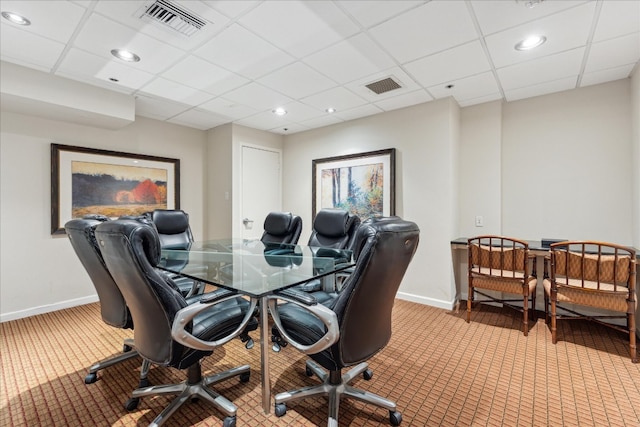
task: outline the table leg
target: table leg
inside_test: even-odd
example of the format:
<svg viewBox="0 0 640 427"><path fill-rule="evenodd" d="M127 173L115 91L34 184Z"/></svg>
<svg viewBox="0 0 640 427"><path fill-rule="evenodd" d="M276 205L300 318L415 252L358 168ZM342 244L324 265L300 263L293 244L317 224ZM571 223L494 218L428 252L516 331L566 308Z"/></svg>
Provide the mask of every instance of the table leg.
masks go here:
<svg viewBox="0 0 640 427"><path fill-rule="evenodd" d="M261 367L262 389L262 404L265 414L270 414L271 406L270 372L269 367L270 333L268 325L268 300L266 296L260 298L260 327L261 343L260 347L261 353Z"/></svg>

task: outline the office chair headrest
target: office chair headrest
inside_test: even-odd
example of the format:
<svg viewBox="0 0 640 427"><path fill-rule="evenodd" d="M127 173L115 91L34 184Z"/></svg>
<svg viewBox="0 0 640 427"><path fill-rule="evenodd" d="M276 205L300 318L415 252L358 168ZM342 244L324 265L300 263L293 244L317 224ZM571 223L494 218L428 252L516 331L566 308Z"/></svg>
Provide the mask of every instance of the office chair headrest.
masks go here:
<svg viewBox="0 0 640 427"><path fill-rule="evenodd" d="M129 239L132 239L134 235L143 237L143 249L151 265L156 266L160 262L161 250L160 242L158 234L156 230L152 225L137 219L118 219L114 221L109 221L99 225L102 233L116 232L120 232Z"/></svg>
<svg viewBox="0 0 640 427"><path fill-rule="evenodd" d="M347 234L351 225L350 215L347 211L339 209L321 209L316 215L313 225L313 229L319 234L329 237L339 237Z"/></svg>
<svg viewBox="0 0 640 427"><path fill-rule="evenodd" d="M264 230L272 235L284 235L289 233L291 229L292 224L293 216L290 212L271 212L266 216L264 223Z"/></svg>
<svg viewBox="0 0 640 427"><path fill-rule="evenodd" d="M154 210L151 214L151 218L157 229L160 234L179 234L185 232L189 227L189 218L187 213L181 210Z"/></svg>

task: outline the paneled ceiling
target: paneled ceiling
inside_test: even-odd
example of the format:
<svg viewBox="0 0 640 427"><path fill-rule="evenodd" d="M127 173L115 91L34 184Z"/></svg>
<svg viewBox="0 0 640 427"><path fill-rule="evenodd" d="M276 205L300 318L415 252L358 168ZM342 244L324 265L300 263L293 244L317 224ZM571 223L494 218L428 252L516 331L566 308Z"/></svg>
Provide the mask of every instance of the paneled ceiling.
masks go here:
<svg viewBox="0 0 640 427"><path fill-rule="evenodd" d="M136 97L136 115L206 130L229 122L281 134L290 134L451 96L463 107L495 100L512 101L630 77L640 58L640 0L594 0L590 1L536 0L330 1L174 1L169 2L196 19L173 17L165 24L143 15L155 1L88 0L84 1L0 1L0 10L20 14L32 21L30 26L20 26L1 18L0 48L2 60ZM544 35L547 42L532 50L518 51L513 46L530 34ZM389 77L401 87L378 94L366 86ZM140 56L140 62L125 62L112 56L112 49L127 49ZM288 113L280 117L272 111L282 106Z"/></svg>

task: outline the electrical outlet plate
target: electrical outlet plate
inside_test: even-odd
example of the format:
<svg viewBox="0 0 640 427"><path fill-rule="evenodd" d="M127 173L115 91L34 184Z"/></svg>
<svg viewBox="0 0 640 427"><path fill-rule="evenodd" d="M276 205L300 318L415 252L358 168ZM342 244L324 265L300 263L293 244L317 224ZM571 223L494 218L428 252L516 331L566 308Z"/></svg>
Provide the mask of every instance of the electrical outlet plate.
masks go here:
<svg viewBox="0 0 640 427"><path fill-rule="evenodd" d="M478 227L483 227L484 223L483 222L483 217L481 216L475 216L475 226Z"/></svg>

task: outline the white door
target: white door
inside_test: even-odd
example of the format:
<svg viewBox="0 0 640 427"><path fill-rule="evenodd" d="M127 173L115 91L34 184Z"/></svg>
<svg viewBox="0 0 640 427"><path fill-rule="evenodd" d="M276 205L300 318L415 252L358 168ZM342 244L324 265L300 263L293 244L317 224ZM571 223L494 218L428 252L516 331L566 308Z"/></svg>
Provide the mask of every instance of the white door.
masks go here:
<svg viewBox="0 0 640 427"><path fill-rule="evenodd" d="M242 162L241 185L241 226L243 239L258 239L262 236L264 219L269 212L281 210L281 153L270 149L243 145L241 150Z"/></svg>

